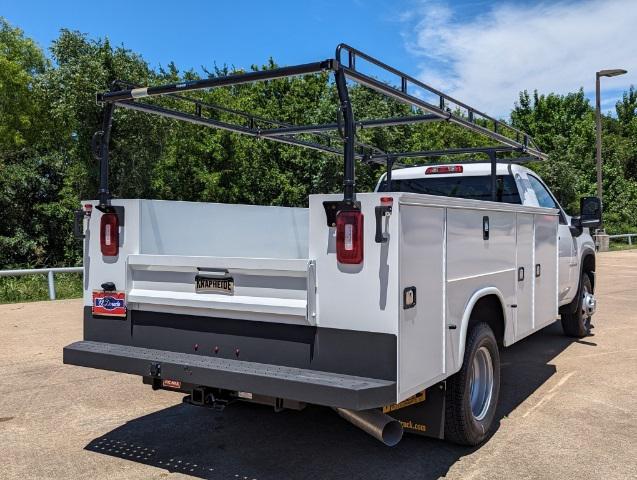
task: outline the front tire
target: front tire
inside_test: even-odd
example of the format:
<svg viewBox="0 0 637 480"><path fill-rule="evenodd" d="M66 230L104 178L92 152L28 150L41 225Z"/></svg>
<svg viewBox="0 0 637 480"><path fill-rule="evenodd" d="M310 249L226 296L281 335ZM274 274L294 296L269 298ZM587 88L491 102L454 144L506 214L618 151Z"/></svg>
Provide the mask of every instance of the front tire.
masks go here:
<svg viewBox="0 0 637 480"><path fill-rule="evenodd" d="M592 295L592 283L587 273L582 273L578 294L574 302L577 302L574 311L569 309L561 313L561 323L565 335L578 338L584 337L590 334L591 324L591 317L585 304L589 295Z"/></svg>
<svg viewBox="0 0 637 480"><path fill-rule="evenodd" d="M492 427L499 396L500 382L500 363L498 347L493 331L486 323L477 323L469 332L466 343L462 369L447 380L446 390L445 439L458 444L474 446L479 444L486 439Z"/></svg>

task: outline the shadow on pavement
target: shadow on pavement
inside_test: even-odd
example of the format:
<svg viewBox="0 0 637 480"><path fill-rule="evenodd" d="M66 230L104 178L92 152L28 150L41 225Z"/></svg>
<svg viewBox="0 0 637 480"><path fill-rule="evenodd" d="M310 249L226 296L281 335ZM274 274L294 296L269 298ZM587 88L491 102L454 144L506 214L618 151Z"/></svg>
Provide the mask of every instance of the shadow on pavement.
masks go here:
<svg viewBox="0 0 637 480"><path fill-rule="evenodd" d="M230 406L221 413L208 409L181 404L135 419L90 442L85 448L91 451L190 475L197 478L275 479L394 478L414 478L425 479L443 477L455 462L476 449L460 447L437 440L407 435L397 447L388 448L341 419L328 408L311 406L300 412L290 411L275 413L269 407L238 403ZM502 387L496 425L555 373L555 367L548 363L573 341L563 336L558 322L502 352Z"/></svg>

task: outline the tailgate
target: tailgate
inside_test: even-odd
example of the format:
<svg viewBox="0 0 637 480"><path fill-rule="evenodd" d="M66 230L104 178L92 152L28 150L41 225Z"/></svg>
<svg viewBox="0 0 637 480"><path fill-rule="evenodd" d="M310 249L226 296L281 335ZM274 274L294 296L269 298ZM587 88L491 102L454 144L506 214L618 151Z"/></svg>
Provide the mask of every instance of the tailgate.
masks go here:
<svg viewBox="0 0 637 480"><path fill-rule="evenodd" d="M175 313L291 323L315 324L315 262L306 259L222 257L132 254L128 256L128 268L129 272L126 293L129 309L138 310L167 311ZM232 294L216 293L197 293L195 286L196 276L230 278L234 286Z"/></svg>

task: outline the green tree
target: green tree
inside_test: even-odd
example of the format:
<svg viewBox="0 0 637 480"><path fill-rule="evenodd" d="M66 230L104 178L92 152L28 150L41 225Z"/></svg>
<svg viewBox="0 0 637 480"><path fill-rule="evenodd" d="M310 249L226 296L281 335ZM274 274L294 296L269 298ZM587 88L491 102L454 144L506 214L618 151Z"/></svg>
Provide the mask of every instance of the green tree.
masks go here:
<svg viewBox="0 0 637 480"><path fill-rule="evenodd" d="M51 62L24 33L0 18L0 208L4 214L0 227L0 265L4 268L26 265L41 266L81 262L80 245L72 237L73 212L83 199L95 198L98 185L98 164L91 151L91 138L101 127L103 107L95 103L95 93L108 90L119 80L135 85L153 85L201 78L194 70L181 70L172 61L164 68L152 69L141 56L121 46L113 47L107 39L92 39L81 33L64 29L50 47ZM305 206L311 193L339 192L342 188L343 157L170 120L119 108L115 111L111 141L110 186L115 197L171 199L256 204ZM522 92L510 116L513 125L531 134L550 159L534 165L569 212L576 213L580 196L595 194L595 133L594 112L582 91L563 95ZM256 116L289 124L331 123L337 120L338 101L334 84L326 73L195 92L189 94L200 101L225 108L203 108L203 114L212 119L247 126L251 120L230 110L250 111ZM617 118L604 115L604 203L606 224L609 231L633 231L637 224L637 94L632 86L616 105ZM358 140L388 152L488 145L490 140L444 121L399 127L358 130ZM360 86L350 89L357 120L421 113ZM371 190L385 169L383 165L359 163L357 167L358 191ZM144 100L194 113L194 105L168 96ZM216 65L202 74L212 77L233 74L239 71ZM338 132L329 133L329 145L343 148ZM326 142L324 135L304 134L300 139ZM253 70L277 68L272 58L264 66L252 66ZM252 119L260 128L271 128L275 123ZM440 161L458 161L444 156Z"/></svg>
<svg viewBox="0 0 637 480"><path fill-rule="evenodd" d="M534 91L533 98L526 92L522 92L511 116L514 125L530 133L549 156L549 161L534 166L547 182L562 204L572 213L578 212L579 197L596 193L595 134L594 109L581 91L565 95L541 95ZM617 104L617 118L606 116L602 117L603 140L603 181L605 226L610 233L633 231L637 225L637 184L635 174L637 162L636 135L637 116L636 108L637 98L632 87Z"/></svg>
<svg viewBox="0 0 637 480"><path fill-rule="evenodd" d="M42 52L32 40L25 37L21 30L13 27L4 19L0 16L0 153L14 153L27 146L37 138L39 113L39 106L33 92L37 78L47 67L47 63Z"/></svg>
<svg viewBox="0 0 637 480"><path fill-rule="evenodd" d="M49 66L43 54L33 41L25 37L22 31L9 25L4 19L0 17L0 210L3 214L0 224L0 265L10 266L47 259L48 253L42 244L42 232L34 219L38 214L38 203L54 194L56 177L55 160L43 154L38 148L40 133L48 127L41 106L38 78Z"/></svg>

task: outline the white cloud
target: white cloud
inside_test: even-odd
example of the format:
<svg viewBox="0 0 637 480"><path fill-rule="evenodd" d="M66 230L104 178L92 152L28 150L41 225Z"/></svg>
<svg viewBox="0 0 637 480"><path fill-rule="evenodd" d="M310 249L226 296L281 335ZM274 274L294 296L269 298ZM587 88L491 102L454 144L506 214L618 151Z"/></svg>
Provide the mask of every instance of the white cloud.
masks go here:
<svg viewBox="0 0 637 480"><path fill-rule="evenodd" d="M564 93L584 88L587 94L594 93L595 71L608 68L626 68L630 74L619 77L602 79L602 89L624 89L637 81L637 0L589 0L582 2L565 1L529 4L499 4L472 18L462 18L461 6L439 1L424 1L416 12L403 16L410 26L404 37L408 51L419 58L419 79L493 115L507 116L521 90Z"/></svg>

